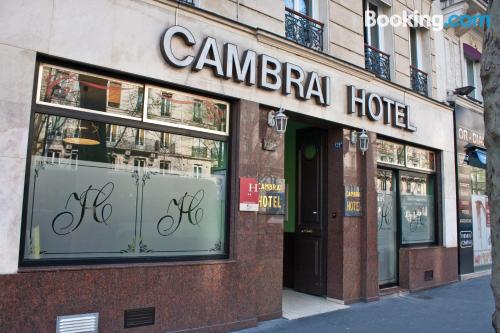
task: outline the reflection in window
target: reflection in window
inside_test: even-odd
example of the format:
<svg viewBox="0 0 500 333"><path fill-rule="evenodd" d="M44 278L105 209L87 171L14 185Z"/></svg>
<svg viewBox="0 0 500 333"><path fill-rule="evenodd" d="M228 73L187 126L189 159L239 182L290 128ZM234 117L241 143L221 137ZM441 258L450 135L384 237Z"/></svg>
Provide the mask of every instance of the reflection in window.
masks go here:
<svg viewBox="0 0 500 333"><path fill-rule="evenodd" d="M122 126L111 126L114 124L35 114L32 138L32 159L29 187L25 251L25 260L52 259L76 259L80 258L158 256L162 257L224 254L225 249L227 150L227 143L219 141ZM76 128L81 128L77 141L65 141L63 136L48 136L56 126L63 133L74 132ZM192 147L199 147L220 152L214 159L209 154L199 157L192 153ZM174 152L160 148L159 141L167 138L176 148ZM117 132L113 143L110 139L110 134ZM136 145L138 138L144 144L140 148Z"/></svg>
<svg viewBox="0 0 500 333"><path fill-rule="evenodd" d="M170 117L171 113L171 106L172 94L170 93L163 93L161 94L161 98L160 115L163 117Z"/></svg>
<svg viewBox="0 0 500 333"><path fill-rule="evenodd" d="M109 113L115 115L139 118L142 116L142 110L144 89L142 85L125 82L120 82L106 78L91 74L86 74L71 70L63 69L49 65L41 65L40 84L38 102L55 106L64 107L72 107L80 109Z"/></svg>
<svg viewBox="0 0 500 333"><path fill-rule="evenodd" d="M145 134L143 129L136 129L135 144L140 146L144 145L145 136L144 138L144 136Z"/></svg>
<svg viewBox="0 0 500 333"><path fill-rule="evenodd" d="M404 145L392 142L382 140L378 139L377 142L377 151L378 153L377 158L378 162L380 162L404 166L405 164L405 152Z"/></svg>
<svg viewBox="0 0 500 333"><path fill-rule="evenodd" d="M435 170L435 153L431 151L414 147L408 146L406 148L406 166L411 168L427 170L431 171Z"/></svg>
<svg viewBox="0 0 500 333"><path fill-rule="evenodd" d="M486 170L481 168L474 167L470 167L470 171L472 187L472 194L479 195L486 195Z"/></svg>
<svg viewBox="0 0 500 333"><path fill-rule="evenodd" d="M227 134L228 104L223 102L207 98L200 98L189 94L173 91L167 91L164 89L153 87L148 87L147 108L147 120L162 124L167 124L175 126L187 126L196 129L202 129L216 132L220 134Z"/></svg>
<svg viewBox="0 0 500 333"><path fill-rule="evenodd" d="M393 191L393 172L388 170L380 170L380 168L377 172L376 186L378 194L379 193L392 193Z"/></svg>

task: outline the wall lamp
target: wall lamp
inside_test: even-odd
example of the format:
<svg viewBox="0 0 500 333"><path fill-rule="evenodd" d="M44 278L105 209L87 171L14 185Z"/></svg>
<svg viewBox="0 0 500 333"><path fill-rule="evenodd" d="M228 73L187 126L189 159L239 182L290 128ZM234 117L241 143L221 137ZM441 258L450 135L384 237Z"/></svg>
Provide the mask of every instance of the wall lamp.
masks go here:
<svg viewBox="0 0 500 333"><path fill-rule="evenodd" d="M350 142L355 146L359 139L359 148L361 151L363 155L368 151L369 145L369 138L364 129L361 129L363 130L359 132L355 130L351 130L351 135Z"/></svg>
<svg viewBox="0 0 500 333"><path fill-rule="evenodd" d="M470 94L475 90L475 86L466 86L464 87L457 88L454 90L449 90L447 93L447 102L454 106L456 102L456 98L458 95L462 96L466 96Z"/></svg>
<svg viewBox="0 0 500 333"><path fill-rule="evenodd" d="M270 111L268 114L268 126L275 128L276 132L281 135L285 133L287 125L288 117L284 114L284 110L281 106L278 111Z"/></svg>

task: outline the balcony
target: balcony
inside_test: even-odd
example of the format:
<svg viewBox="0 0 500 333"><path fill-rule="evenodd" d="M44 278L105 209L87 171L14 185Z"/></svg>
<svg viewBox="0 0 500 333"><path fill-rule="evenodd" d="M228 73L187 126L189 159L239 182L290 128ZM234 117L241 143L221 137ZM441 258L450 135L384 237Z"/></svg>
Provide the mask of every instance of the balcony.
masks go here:
<svg viewBox="0 0 500 333"><path fill-rule="evenodd" d="M387 54L365 43L365 68L369 71L373 73L378 77L385 80L390 80L390 55Z"/></svg>
<svg viewBox="0 0 500 333"><path fill-rule="evenodd" d="M286 38L306 47L321 51L323 50L323 23L315 20L303 14L286 7L285 20L285 30Z"/></svg>
<svg viewBox="0 0 500 333"><path fill-rule="evenodd" d="M428 96L428 74L413 66L410 66L410 71L411 85L412 89L418 93L423 95Z"/></svg>

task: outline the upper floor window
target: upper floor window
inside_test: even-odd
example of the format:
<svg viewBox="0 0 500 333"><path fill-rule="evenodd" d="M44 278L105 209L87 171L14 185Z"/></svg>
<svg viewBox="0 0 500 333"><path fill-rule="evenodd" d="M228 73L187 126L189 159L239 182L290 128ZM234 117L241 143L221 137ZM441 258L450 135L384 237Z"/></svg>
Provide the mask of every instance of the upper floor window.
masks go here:
<svg viewBox="0 0 500 333"><path fill-rule="evenodd" d="M472 59L466 56L465 58L466 66L466 72L467 86L471 86L476 88L467 96L475 100L480 100L481 96L481 92L478 88L480 68L480 64Z"/></svg>
<svg viewBox="0 0 500 333"><path fill-rule="evenodd" d="M285 3L286 8L288 8L307 16L312 17L313 17L312 6L312 0L286 0Z"/></svg>
<svg viewBox="0 0 500 333"><path fill-rule="evenodd" d="M307 47L319 50L323 50L323 23L318 21L318 5L317 0L285 0L285 32L287 38Z"/></svg>
<svg viewBox="0 0 500 333"><path fill-rule="evenodd" d="M410 64L410 72L411 86L413 90L423 95L428 95L428 75L423 69L424 65L423 56L423 33L422 28L411 27L409 32Z"/></svg>
<svg viewBox="0 0 500 333"><path fill-rule="evenodd" d="M365 68L379 77L386 80L390 80L390 55L383 51L385 48L385 42L384 30L380 25L368 26L365 24L364 32L365 50ZM367 12L370 12L372 17L374 17L376 20L383 10L383 8L375 1L366 0L364 4L364 16L365 21L368 20Z"/></svg>

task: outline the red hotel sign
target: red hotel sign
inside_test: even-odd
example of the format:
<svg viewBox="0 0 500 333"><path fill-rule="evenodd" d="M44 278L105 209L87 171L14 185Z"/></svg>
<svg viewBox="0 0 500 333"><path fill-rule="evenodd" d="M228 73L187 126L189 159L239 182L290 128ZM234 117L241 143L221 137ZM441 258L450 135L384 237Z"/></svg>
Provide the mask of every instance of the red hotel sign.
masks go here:
<svg viewBox="0 0 500 333"><path fill-rule="evenodd" d="M240 178L240 211L259 211L259 185L257 179L253 178Z"/></svg>

